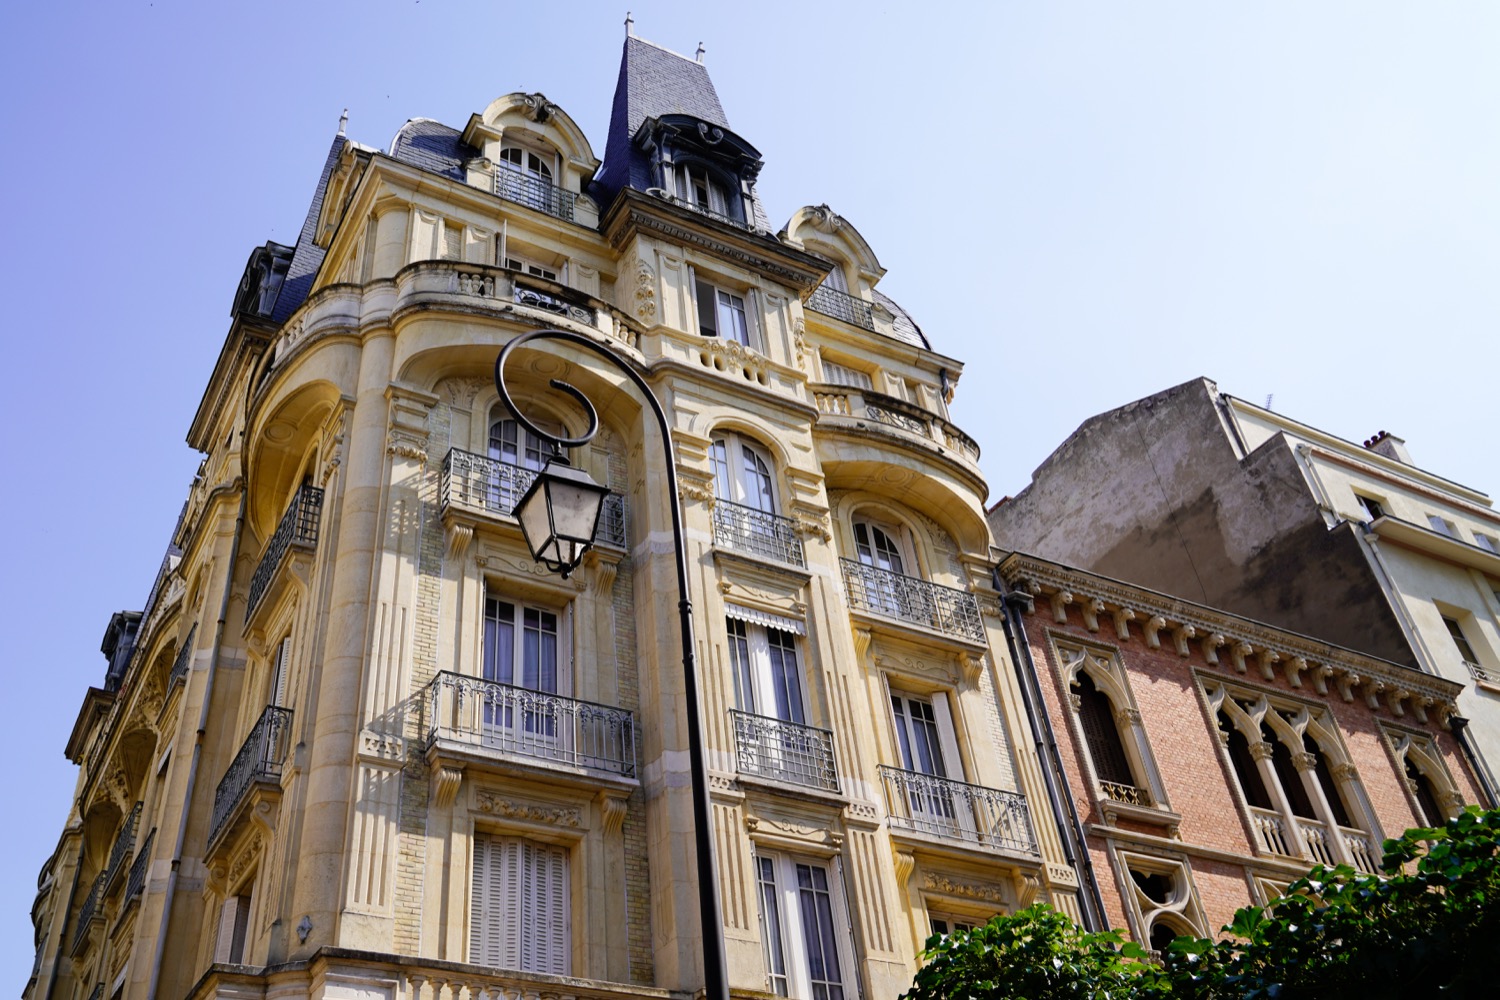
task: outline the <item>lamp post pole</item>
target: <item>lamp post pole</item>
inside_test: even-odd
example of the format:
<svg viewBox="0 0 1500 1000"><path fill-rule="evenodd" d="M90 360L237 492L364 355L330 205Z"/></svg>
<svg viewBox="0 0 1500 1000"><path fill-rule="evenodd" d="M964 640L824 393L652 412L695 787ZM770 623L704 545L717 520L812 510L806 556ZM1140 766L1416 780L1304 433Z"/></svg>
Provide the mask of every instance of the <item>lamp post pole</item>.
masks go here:
<svg viewBox="0 0 1500 1000"><path fill-rule="evenodd" d="M656 418L665 454L668 501L671 513L677 583L683 678L687 715L688 742L701 929L705 1000L729 1000L720 898L713 848L709 791L700 717L693 639L692 610L689 596L688 567L674 448L668 418L658 398L642 376L612 350L580 334L554 329L543 329L524 333L510 341L498 356L495 366L495 385L506 408L527 431L562 448L582 447L596 435L599 424L597 410L580 389L554 378L549 385L573 398L587 412L588 429L578 438L560 437L540 429L520 411L504 384L504 366L513 352L524 345L540 339L561 341L586 350L609 362L639 389Z"/></svg>

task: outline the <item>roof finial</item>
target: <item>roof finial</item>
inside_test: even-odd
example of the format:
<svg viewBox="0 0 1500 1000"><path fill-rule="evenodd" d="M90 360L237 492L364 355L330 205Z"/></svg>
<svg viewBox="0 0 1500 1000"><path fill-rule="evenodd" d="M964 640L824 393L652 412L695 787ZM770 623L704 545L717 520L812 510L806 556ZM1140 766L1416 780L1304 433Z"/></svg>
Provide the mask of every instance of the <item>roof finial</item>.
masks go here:
<svg viewBox="0 0 1500 1000"><path fill-rule="evenodd" d="M624 23L626 30L627 37L633 37L633 18L631 12L627 10L627 15Z"/></svg>
<svg viewBox="0 0 1500 1000"><path fill-rule="evenodd" d="M346 129L348 121L348 109L344 108L339 121L339 126L338 135L343 137L346 133Z"/></svg>
<svg viewBox="0 0 1500 1000"><path fill-rule="evenodd" d="M705 51L705 47L702 41L700 41L696 53L696 61L702 64Z"/></svg>

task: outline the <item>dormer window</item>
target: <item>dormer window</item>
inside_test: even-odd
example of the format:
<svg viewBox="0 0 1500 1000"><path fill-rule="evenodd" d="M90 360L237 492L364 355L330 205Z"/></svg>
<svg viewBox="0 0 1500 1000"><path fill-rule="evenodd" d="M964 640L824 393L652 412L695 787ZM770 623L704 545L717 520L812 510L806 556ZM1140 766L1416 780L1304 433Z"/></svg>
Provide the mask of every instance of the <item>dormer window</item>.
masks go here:
<svg viewBox="0 0 1500 1000"><path fill-rule="evenodd" d="M555 178L556 157L551 151L508 142L502 146L495 172L495 192L501 197L566 220L572 220L576 194L560 189Z"/></svg>
<svg viewBox="0 0 1500 1000"><path fill-rule="evenodd" d="M514 145L508 145L501 148L500 163L503 168L522 173L550 183L553 177L553 171L548 159L532 150Z"/></svg>
<svg viewBox="0 0 1500 1000"><path fill-rule="evenodd" d="M675 194L679 200L700 211L737 223L744 223L745 212L737 190L701 163L691 162L675 167Z"/></svg>

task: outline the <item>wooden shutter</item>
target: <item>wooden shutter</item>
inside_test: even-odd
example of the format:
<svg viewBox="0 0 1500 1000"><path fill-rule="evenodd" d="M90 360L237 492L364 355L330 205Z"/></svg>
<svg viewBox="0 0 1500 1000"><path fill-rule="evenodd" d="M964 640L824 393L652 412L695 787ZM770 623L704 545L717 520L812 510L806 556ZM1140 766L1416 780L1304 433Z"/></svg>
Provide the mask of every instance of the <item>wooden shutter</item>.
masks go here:
<svg viewBox="0 0 1500 1000"><path fill-rule="evenodd" d="M290 662L290 655L291 637L288 635L279 643L275 657L271 695L271 704L281 707L285 707L287 703Z"/></svg>
<svg viewBox="0 0 1500 1000"><path fill-rule="evenodd" d="M571 957L568 850L519 838L493 837L481 834L474 837L469 961L477 964L558 974L570 974Z"/></svg>
<svg viewBox="0 0 1500 1000"><path fill-rule="evenodd" d="M1102 781L1134 787L1135 783L1114 717L1112 705L1107 696L1097 690L1091 677L1080 669L1077 682L1080 700L1079 716L1088 750L1097 778Z"/></svg>
<svg viewBox="0 0 1500 1000"><path fill-rule="evenodd" d="M938 733L940 746L944 759L944 770L947 776L959 780L964 780L965 775L962 761L957 747L956 734L947 694L943 692L936 692L932 697L931 702Z"/></svg>

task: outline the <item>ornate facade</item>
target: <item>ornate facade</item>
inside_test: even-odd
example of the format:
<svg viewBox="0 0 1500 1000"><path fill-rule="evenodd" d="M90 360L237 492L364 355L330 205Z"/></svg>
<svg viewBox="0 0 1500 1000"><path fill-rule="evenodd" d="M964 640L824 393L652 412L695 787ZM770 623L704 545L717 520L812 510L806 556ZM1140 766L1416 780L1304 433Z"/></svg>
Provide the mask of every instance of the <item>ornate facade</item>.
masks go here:
<svg viewBox="0 0 1500 1000"><path fill-rule="evenodd" d="M592 997L685 995L701 985L699 929L664 451L640 398L574 347L522 351L508 385L535 421L576 435L581 414L547 384L563 378L600 404L601 433L569 458L612 489L594 551L566 580L532 562L511 511L551 450L500 408L492 374L497 352L521 331L558 327L607 346L647 379L668 408L681 481L725 939L733 991L803 997L893 996L907 985L928 933L1044 899L1077 916L1078 883L1053 820L1004 637L975 442L946 416L961 372L877 286L884 269L854 226L824 205L801 208L775 231L755 191L761 156L730 128L702 64L628 37L603 163L568 114L540 94L506 94L458 129L416 118L385 151L335 138L298 243L255 250L235 298L232 324L187 438L205 457L143 617L115 622L109 679L87 696L68 750L80 767L76 808L43 872L35 911L39 955L27 998L347 997L425 1000L520 994Z"/></svg>
<svg viewBox="0 0 1500 1000"><path fill-rule="evenodd" d="M1037 682L1034 692L1068 782L1108 921L1154 949L1180 934L1214 937L1240 906L1268 904L1315 862L1378 872L1382 840L1412 827L1439 825L1481 793L1451 727L1462 685L1341 647L1045 560L1015 553L1000 563L1021 659Z"/></svg>

